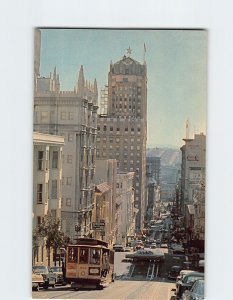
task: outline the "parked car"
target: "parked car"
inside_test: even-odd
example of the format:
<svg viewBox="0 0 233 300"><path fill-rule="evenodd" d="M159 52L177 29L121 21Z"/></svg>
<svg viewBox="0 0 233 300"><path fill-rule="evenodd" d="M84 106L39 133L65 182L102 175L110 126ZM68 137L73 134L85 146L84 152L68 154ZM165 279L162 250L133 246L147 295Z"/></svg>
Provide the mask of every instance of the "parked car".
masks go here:
<svg viewBox="0 0 233 300"><path fill-rule="evenodd" d="M134 251L140 250L144 249L144 244L141 242L137 242L134 247Z"/></svg>
<svg viewBox="0 0 233 300"><path fill-rule="evenodd" d="M193 284L190 290L186 290L183 294L182 296L182 300L199 300L204 299L204 279L197 279Z"/></svg>
<svg viewBox="0 0 233 300"><path fill-rule="evenodd" d="M196 271L191 270L187 269L189 270L183 269L185 270L181 270L179 275L177 276L176 281L179 282L177 281L182 280L183 276L184 276L189 273L194 272Z"/></svg>
<svg viewBox="0 0 233 300"><path fill-rule="evenodd" d="M42 275L40 274L36 274L33 270L32 273L32 290L36 290L39 291L39 288L44 286L44 280Z"/></svg>
<svg viewBox="0 0 233 300"><path fill-rule="evenodd" d="M156 243L152 243L150 246L151 249L156 249L157 248L157 244Z"/></svg>
<svg viewBox="0 0 233 300"><path fill-rule="evenodd" d="M124 252L131 252L132 248L130 246L126 246L124 249Z"/></svg>
<svg viewBox="0 0 233 300"><path fill-rule="evenodd" d="M171 247L172 251L173 249L173 254L184 254L185 252L184 247L182 245L178 244L173 244Z"/></svg>
<svg viewBox="0 0 233 300"><path fill-rule="evenodd" d="M176 299L180 299L181 298L184 291L186 290L190 290L195 280L196 281L198 279L204 279L204 273L196 272L193 272L186 274L183 278L176 283Z"/></svg>
<svg viewBox="0 0 233 300"><path fill-rule="evenodd" d="M172 266L168 274L168 279L172 280L176 280L177 276L179 275L182 268L181 266Z"/></svg>
<svg viewBox="0 0 233 300"><path fill-rule="evenodd" d="M56 281L56 274L54 274L52 270L47 266L41 265L36 265L38 266L33 266L33 271L35 274L39 274L43 276L44 282L43 287L44 289L48 289L49 286L54 287L55 287Z"/></svg>
<svg viewBox="0 0 233 300"><path fill-rule="evenodd" d="M56 284L59 284L66 285L65 278L63 276L62 268L63 267L55 266L50 268L52 271L56 276Z"/></svg>
<svg viewBox="0 0 233 300"><path fill-rule="evenodd" d="M116 243L113 247L113 250L116 252L124 252L124 248L123 245L117 244Z"/></svg>

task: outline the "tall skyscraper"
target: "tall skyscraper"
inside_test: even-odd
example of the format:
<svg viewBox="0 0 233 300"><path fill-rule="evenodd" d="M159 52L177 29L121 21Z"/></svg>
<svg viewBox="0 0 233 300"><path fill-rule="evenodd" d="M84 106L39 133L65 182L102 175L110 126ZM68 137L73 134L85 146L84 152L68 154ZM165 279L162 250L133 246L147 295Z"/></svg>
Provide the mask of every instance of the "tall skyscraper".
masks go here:
<svg viewBox="0 0 233 300"><path fill-rule="evenodd" d="M145 62L142 64L128 56L123 56L122 59L115 63L111 63L108 78L108 104L107 115L100 115L97 122L97 159L104 159L115 158L118 162L118 171L124 171L135 172L134 182L135 194L135 208L139 209L136 219L136 230L143 229L143 224L145 212L146 184L146 151L147 129L147 67Z"/></svg>

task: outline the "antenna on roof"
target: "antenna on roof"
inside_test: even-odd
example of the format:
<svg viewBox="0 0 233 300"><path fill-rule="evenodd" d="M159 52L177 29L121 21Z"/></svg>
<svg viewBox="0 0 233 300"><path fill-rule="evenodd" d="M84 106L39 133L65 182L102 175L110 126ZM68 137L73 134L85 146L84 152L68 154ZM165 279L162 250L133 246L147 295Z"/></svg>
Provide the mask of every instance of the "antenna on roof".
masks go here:
<svg viewBox="0 0 233 300"><path fill-rule="evenodd" d="M187 119L185 124L186 132L186 139L189 139L189 120Z"/></svg>

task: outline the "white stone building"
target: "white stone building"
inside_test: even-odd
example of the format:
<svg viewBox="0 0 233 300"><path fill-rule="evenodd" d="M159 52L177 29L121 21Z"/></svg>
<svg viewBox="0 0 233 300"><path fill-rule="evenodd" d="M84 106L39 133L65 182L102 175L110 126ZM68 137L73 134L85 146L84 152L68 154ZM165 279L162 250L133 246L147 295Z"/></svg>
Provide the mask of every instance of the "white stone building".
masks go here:
<svg viewBox="0 0 233 300"><path fill-rule="evenodd" d="M62 177L62 159L64 143L64 137L55 135L46 134L35 132L33 134L33 213L32 226L34 230L40 225L44 217L49 213L56 219L61 219L61 205L62 189L61 185ZM33 249L33 263L40 263L47 264L47 255L43 239L39 239L36 249Z"/></svg>
<svg viewBox="0 0 233 300"><path fill-rule="evenodd" d="M41 77L37 78L35 87L34 104L34 130L57 135L61 135L64 137L63 166L62 191L62 210L61 214L62 220L62 228L65 234L69 236L73 239L76 237L75 224L81 228L80 236L91 236L91 221L94 196L95 182L94 184L96 148L96 141L98 98L97 83L91 84L85 81L83 69L81 65L76 85L73 91L60 91L59 77L55 68L54 73L47 78Z"/></svg>
<svg viewBox="0 0 233 300"><path fill-rule="evenodd" d="M116 213L116 243L126 245L127 241L127 237L134 236L135 230L135 223L137 210L134 206L134 197L135 191L133 187L134 172L130 172L126 173L117 173L116 194L116 208L117 206Z"/></svg>

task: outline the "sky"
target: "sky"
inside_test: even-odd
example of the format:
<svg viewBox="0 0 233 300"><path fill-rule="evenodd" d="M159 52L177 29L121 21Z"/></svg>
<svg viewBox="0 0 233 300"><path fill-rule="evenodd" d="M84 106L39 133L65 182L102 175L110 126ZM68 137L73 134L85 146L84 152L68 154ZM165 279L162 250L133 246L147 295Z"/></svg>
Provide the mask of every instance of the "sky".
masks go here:
<svg viewBox="0 0 233 300"><path fill-rule="evenodd" d="M148 83L147 88L147 119L148 123L147 142L147 147L166 146L178 148L184 145L182 139L186 137L185 123L189 119L189 138L193 138L195 134L202 133L206 134L207 96L207 30L180 30L114 29L43 28L41 38L41 54L40 75L46 77L52 72L55 66L60 77L61 90L73 90L77 79L80 66L83 65L85 79L91 82L96 78L100 96L100 89L107 84L110 62L118 62L127 52L128 47L132 48L131 58L143 63L145 50Z"/></svg>

